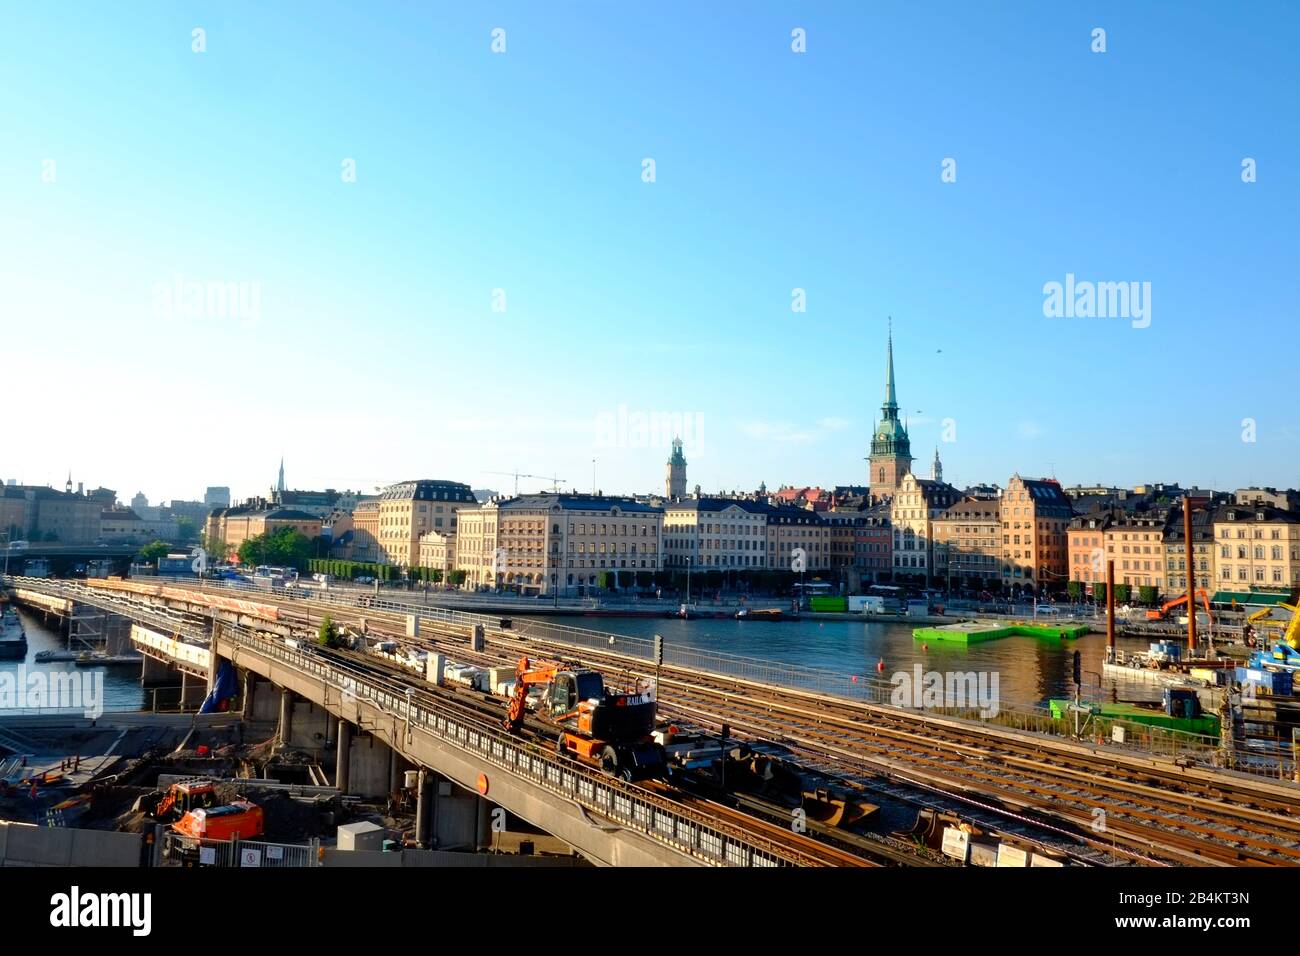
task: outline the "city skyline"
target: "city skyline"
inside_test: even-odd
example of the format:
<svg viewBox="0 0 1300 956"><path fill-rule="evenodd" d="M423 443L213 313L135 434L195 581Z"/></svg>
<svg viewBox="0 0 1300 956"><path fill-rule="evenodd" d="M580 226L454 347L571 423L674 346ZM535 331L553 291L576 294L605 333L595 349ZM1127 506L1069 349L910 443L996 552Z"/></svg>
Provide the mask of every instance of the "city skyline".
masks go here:
<svg viewBox="0 0 1300 956"><path fill-rule="evenodd" d="M1300 187L1286 164L1300 144L1285 116L1296 77L1294 8L1267 3L1274 30L1198 8L1114 10L1066 25L1025 4L932 17L907 10L883 23L848 6L797 12L761 7L746 19L696 11L689 30L636 11L567 16L507 4L490 20L476 12L405 10L380 24L336 6L306 35L297 9L234 4L220 13L146 3L130 10L13 11L0 43L0 81L15 93L0 173L17 186L6 199L15 228L0 236L5 335L7 389L40 402L43 416L13 416L0 475L61 488L66 473L131 494L191 500L215 482L242 498L270 490L283 451L291 486L363 489L425 475L511 491L510 471L557 475L577 489L608 493L656 490L669 448L603 444L599 423L622 410L702 421L702 441L686 441L690 487L864 484L888 316L893 316L900 407L919 463L939 445L949 479L965 485L1020 474L1126 485L1155 480L1207 486L1300 485L1296 401L1258 386L1292 374L1286 350L1265 348L1296 322L1290 221ZM1049 317L1048 291L1132 282L1134 318L1088 318L1070 295L1062 318ZM135 403L167 441L142 449L103 424ZM248 315L189 308L189 286L232 289ZM96 394L120 370L149 388ZM1105 52L1092 50L1097 23L1108 31ZM1210 73L1188 51L1212 57L1223 68ZM106 108L120 100L136 103L130 118ZM57 63L38 54L55 44L68 55ZM806 31L806 51L792 50L793 29ZM52 389L52 374L88 389ZM203 136L177 136L190 117Z"/></svg>

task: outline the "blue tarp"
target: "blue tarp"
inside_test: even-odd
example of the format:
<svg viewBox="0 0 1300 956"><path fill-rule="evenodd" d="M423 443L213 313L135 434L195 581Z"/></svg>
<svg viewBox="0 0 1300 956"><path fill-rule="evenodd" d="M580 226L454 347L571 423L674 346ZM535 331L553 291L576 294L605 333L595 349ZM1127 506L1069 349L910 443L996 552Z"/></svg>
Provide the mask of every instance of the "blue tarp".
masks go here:
<svg viewBox="0 0 1300 956"><path fill-rule="evenodd" d="M235 669L229 661L222 661L219 665L212 690L201 706L199 713L203 714L224 711L237 693L237 675Z"/></svg>

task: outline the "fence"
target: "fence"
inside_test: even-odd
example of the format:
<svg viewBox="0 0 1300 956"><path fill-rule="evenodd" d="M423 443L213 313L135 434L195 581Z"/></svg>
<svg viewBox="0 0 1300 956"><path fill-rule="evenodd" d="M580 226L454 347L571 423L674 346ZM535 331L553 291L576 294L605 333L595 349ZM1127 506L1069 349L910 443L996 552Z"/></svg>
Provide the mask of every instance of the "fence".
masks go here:
<svg viewBox="0 0 1300 956"><path fill-rule="evenodd" d="M203 839L196 840L187 838L185 842L187 861L198 866L254 868L308 868L321 866L321 849L319 840L314 839L308 844L291 844L235 839L222 841Z"/></svg>

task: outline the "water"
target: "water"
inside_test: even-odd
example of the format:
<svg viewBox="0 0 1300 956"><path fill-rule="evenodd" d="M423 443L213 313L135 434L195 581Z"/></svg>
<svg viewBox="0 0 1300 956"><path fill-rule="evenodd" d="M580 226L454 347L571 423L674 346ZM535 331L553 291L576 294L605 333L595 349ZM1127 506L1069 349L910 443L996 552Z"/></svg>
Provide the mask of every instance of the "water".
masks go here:
<svg viewBox="0 0 1300 956"><path fill-rule="evenodd" d="M33 660L36 654L45 650L63 650L67 647L66 638L57 631L45 626L40 617L18 609L28 640L28 653L26 662L10 660L0 661L0 673L9 672L17 673L21 664L25 667L25 672L81 672L83 681L90 675L100 672L103 676L103 696L102 707L104 711L128 711L142 709L145 703L139 669L132 667L77 667L72 661L37 663Z"/></svg>
<svg viewBox="0 0 1300 956"><path fill-rule="evenodd" d="M647 639L658 633L669 644L817 668L842 675L848 683L853 676L888 678L897 671L911 672L918 662L925 671L997 672L1003 706L1043 705L1049 697L1073 697L1072 652L1080 651L1085 691L1099 684L1106 643L1105 634L1092 634L1066 641L1013 636L969 645L930 641L928 648L912 637L913 624L808 620L770 622L709 619L586 617L575 625ZM1122 649L1145 649L1149 641L1144 638L1116 639ZM1148 691L1139 690L1140 699L1154 699ZM884 672L877 673L877 662L884 660ZM1126 693L1126 699L1139 699Z"/></svg>

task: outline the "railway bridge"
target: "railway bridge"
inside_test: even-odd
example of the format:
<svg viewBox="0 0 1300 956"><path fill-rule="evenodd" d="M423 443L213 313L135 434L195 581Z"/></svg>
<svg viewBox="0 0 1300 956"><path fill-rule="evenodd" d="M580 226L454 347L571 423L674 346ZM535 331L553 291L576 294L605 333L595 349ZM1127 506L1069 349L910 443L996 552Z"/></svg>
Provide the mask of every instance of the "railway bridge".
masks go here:
<svg viewBox="0 0 1300 956"><path fill-rule="evenodd" d="M522 656L559 657L627 677L659 676L661 712L673 720L714 730L729 723L733 735L780 741L805 765L857 787L867 798L953 813L1054 863L1178 865L1300 865L1300 790L1287 763L1222 766L1218 743L1132 733L1124 744L1066 737L1039 715L1007 713L1000 724L954 713L902 709L888 704L888 686L853 680L856 697L777 670L780 665L741 658L704 662L687 648L670 649L660 675L644 641L540 621L524 623L369 596L275 593L201 583L89 582L7 579L19 599L88 604L131 618L135 645L162 664L213 677L222 660L243 673L245 712L276 718L284 740L317 735L337 748L335 777L341 789L382 791L406 764L454 787L453 800L475 794L478 822L492 803L564 840L596 863L616 865L864 865L906 861L896 846L871 853L679 793L615 780L559 756L551 745L505 734L497 718L467 704L467 698L361 656L325 653L306 642L324 617L467 663L502 666ZM430 811L421 800L422 826L428 834ZM470 641L479 627L486 641Z"/></svg>

